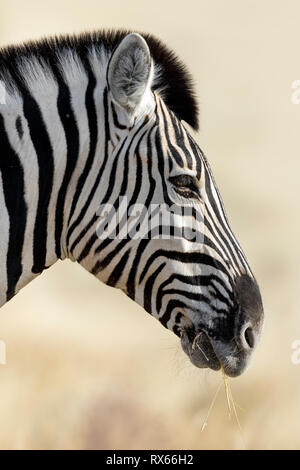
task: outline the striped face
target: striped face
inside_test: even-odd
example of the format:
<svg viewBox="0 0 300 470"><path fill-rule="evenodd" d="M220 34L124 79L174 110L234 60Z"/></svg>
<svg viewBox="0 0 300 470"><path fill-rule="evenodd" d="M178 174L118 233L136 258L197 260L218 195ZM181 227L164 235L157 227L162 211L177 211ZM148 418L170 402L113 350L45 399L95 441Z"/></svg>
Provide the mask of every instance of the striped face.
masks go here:
<svg viewBox="0 0 300 470"><path fill-rule="evenodd" d="M113 33L52 40L0 52L0 75L8 89L6 105L0 108L0 147L4 157L0 159L0 205L1 209L0 270L0 306L7 301L22 287L58 259L70 258L77 261L104 282L122 290L181 339L182 348L195 366L217 370L222 366L228 375L237 376L245 370L259 337L263 321L263 308L259 289L244 255L229 226L220 196L205 157L183 124L182 119L197 128L197 107L187 73L174 54L154 38L119 32Z"/></svg>
<svg viewBox="0 0 300 470"><path fill-rule="evenodd" d="M168 108L159 94L153 93L150 86L152 71L151 58L145 41L139 35L131 35L126 37L114 53L108 71L108 93L107 98L108 122L113 122L110 132L111 143L110 171L107 175L106 191L98 212L99 218L97 233L100 240L94 252L91 271L103 281L122 290L169 329L181 338L182 347L196 366L218 370L222 365L227 375L234 376L241 374L247 365L260 333L263 317L262 303L258 287L245 257L228 224L221 199L207 162L202 152L182 123Z"/></svg>
<svg viewBox="0 0 300 470"><path fill-rule="evenodd" d="M0 193L1 219L0 262L7 268L0 270L0 303L7 301L22 287L58 259L70 258L77 261L104 282L122 290L181 339L182 348L195 366L217 370L222 366L228 375L237 376L245 370L259 337L263 321L263 307L258 287L244 255L229 226L220 196L205 157L183 124L182 119L197 127L196 105L187 75L179 61L158 41L149 35L147 41L137 34L129 34L119 43L123 33L109 34L97 38L95 36L52 41L0 53L0 77L5 68L5 83L11 87L7 106L0 110L0 144L4 157L0 162Z"/></svg>

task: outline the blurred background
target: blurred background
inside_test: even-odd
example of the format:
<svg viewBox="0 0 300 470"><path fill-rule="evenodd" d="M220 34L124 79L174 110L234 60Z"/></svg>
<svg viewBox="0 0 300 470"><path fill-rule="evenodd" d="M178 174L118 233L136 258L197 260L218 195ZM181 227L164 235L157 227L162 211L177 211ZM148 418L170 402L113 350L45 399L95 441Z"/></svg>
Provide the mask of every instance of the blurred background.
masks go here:
<svg viewBox="0 0 300 470"><path fill-rule="evenodd" d="M50 0L0 0L0 46L55 33L70 33L105 27L123 27L153 33L163 40L182 58L195 78L201 111L201 128L196 138L209 159L232 226L247 255L261 287L265 308L265 331L250 368L243 376L229 381L236 402L246 447L259 449L300 448L300 366L292 363L292 342L300 337L299 189L300 167L300 106L291 103L292 82L300 78L299 46L300 42L299 18L300 6L299 1L245 0L150 1ZM0 339L6 342L8 364L0 366L0 449L236 449L243 448L243 441L234 417L229 417L224 388L220 390L205 429L200 431L221 379L220 374L199 370L192 366L181 350L178 339L119 291L103 285L79 266L67 261L57 264L32 283L0 310Z"/></svg>

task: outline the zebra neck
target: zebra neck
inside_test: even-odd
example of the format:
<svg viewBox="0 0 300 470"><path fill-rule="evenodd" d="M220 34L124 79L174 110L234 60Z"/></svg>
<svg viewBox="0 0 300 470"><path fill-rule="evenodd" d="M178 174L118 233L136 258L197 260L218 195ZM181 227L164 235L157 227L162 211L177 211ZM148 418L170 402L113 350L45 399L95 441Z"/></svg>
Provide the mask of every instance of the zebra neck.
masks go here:
<svg viewBox="0 0 300 470"><path fill-rule="evenodd" d="M0 225L1 229L0 250L0 263L7 268L2 269L0 275L0 304L2 305L46 268L52 265L59 259L64 259L70 255L69 247L79 237L83 219L96 212L92 202L102 200L96 180L102 165L106 148L106 112L104 104L106 63L100 61L98 57L84 64L78 61L74 55L65 53L57 64L48 67L34 60L22 63L23 81L15 91L7 94L5 106L0 106L0 144L1 152L0 169L1 173L0 184Z"/></svg>

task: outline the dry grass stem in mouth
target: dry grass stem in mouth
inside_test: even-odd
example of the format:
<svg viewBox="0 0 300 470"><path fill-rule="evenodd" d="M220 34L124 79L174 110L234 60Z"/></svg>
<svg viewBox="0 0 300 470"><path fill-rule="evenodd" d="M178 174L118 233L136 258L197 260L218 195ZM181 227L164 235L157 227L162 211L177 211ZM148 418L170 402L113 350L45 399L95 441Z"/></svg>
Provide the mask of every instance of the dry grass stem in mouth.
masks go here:
<svg viewBox="0 0 300 470"><path fill-rule="evenodd" d="M232 398L231 392L227 378L227 377L224 370L222 366L221 365L221 369L223 381L225 389L226 396L229 412L229 417L231 417L231 411L232 413L231 406L231 396Z"/></svg>
<svg viewBox="0 0 300 470"><path fill-rule="evenodd" d="M192 346L193 351L196 347L202 352L202 353L207 361L208 363L209 361L209 359L203 350L199 345L197 342L197 341L199 338L203 333L201 331L194 339Z"/></svg>
<svg viewBox="0 0 300 470"><path fill-rule="evenodd" d="M242 429L238 416L236 408L236 405L234 401L231 389L229 385L228 379L225 372L223 367L221 365L221 370L225 389L226 395L229 411L229 415L231 418L232 409L237 423L240 435L244 447L246 450L246 447Z"/></svg>
<svg viewBox="0 0 300 470"><path fill-rule="evenodd" d="M216 401L219 392L222 385L223 380L224 385L227 402L229 413L229 417L231 417L233 411L237 424L242 442L245 449L246 449L245 441L243 435L243 433L236 409L237 405L235 404L230 386L228 380L227 376L224 370L223 366L221 366L222 380L219 385L209 408L204 421L201 428L201 432L203 432L207 425L208 419ZM201 351L207 361L209 362L209 359L205 353L197 342L203 333L201 332L197 335L196 335L193 341L192 348L194 351L197 347Z"/></svg>
<svg viewBox="0 0 300 470"><path fill-rule="evenodd" d="M201 431L202 433L207 425L208 419L212 410L219 392L222 385L222 381L221 381L214 396L210 406L207 413L204 421L201 428Z"/></svg>
<svg viewBox="0 0 300 470"><path fill-rule="evenodd" d="M214 396L205 418L201 428L201 432L203 432L207 425L209 417L214 406L223 382L224 384L226 396L229 412L229 417L231 417L233 411L238 427L239 433L244 447L246 450L246 447L242 429L238 416L236 408L237 406L234 401L230 386L226 375L223 367L221 367L222 379L220 383Z"/></svg>

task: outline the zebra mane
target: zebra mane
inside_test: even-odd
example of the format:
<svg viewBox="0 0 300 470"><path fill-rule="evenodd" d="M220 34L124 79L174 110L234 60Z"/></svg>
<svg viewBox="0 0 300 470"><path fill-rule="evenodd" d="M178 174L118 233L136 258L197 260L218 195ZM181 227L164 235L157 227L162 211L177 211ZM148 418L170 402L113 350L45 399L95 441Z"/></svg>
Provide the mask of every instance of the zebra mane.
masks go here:
<svg viewBox="0 0 300 470"><path fill-rule="evenodd" d="M34 59L50 65L53 61L57 62L59 53L67 49L75 51L84 63L92 47L101 47L110 54L121 40L132 31L124 30L102 30L76 35L57 36L29 42L19 45L10 46L0 49L0 78L10 83L10 89L12 79L16 74L19 64L25 59ZM198 108L192 78L185 66L171 50L157 38L150 34L140 33L147 42L155 64L155 74L152 89L160 93L168 107L176 114L178 118L185 121L196 130L198 129Z"/></svg>

